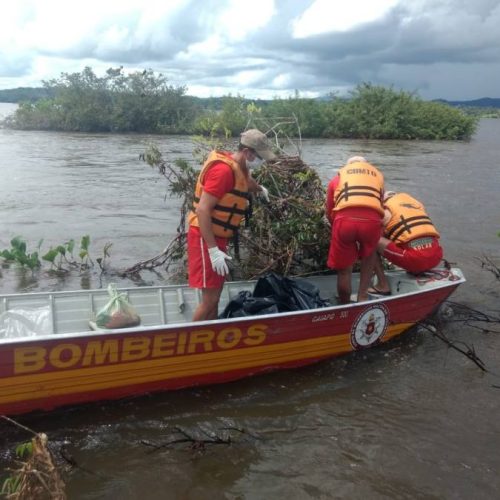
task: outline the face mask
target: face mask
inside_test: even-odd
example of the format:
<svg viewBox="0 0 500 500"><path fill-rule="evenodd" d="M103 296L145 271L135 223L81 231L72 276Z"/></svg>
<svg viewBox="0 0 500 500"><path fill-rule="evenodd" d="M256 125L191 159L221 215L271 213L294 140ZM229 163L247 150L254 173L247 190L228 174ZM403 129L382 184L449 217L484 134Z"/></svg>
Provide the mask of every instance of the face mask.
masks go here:
<svg viewBox="0 0 500 500"><path fill-rule="evenodd" d="M250 169L255 169L261 166L264 162L264 160L260 158L256 157L251 161L247 160L246 163L247 167Z"/></svg>

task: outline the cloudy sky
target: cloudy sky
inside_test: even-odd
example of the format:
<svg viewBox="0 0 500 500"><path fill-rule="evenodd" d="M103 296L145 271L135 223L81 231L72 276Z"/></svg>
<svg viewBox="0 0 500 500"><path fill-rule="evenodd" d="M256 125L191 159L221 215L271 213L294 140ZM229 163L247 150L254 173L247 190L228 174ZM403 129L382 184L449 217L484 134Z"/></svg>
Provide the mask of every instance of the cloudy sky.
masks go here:
<svg viewBox="0 0 500 500"><path fill-rule="evenodd" d="M41 85L43 80L60 77L61 72L79 72L89 65L100 76L109 67L123 66L126 73L150 68L167 76L172 85L187 85L188 94L201 96L240 95L250 98L288 97L297 90L304 96L318 96L335 92L341 96L363 81L415 92L425 99L441 98L462 100L484 97L500 97L500 0L117 0L13 0L0 6L0 89Z"/></svg>

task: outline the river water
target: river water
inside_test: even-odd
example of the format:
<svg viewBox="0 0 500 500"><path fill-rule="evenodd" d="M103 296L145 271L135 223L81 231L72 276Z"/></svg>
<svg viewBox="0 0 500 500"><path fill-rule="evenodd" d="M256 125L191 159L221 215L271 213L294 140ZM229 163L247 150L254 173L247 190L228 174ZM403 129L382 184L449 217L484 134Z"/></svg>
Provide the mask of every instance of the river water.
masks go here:
<svg viewBox="0 0 500 500"><path fill-rule="evenodd" d="M440 498L499 498L500 392L500 334L487 333L459 322L448 321L442 329L450 339L471 344L491 373L482 373L473 363L425 331L414 330L388 345L293 371L276 373L218 386L174 392L18 419L33 430L46 432L63 466L61 451L77 464L64 470L71 499L123 498L213 499ZM138 158L148 141L154 140L168 161L180 158L193 161L190 137L23 132L0 129L0 249L8 248L14 235L24 238L31 252L42 238L42 249L88 234L91 238L91 255L98 258L104 244L112 242L110 266L118 271L160 253L173 236L178 220L179 201L167 199L164 180ZM388 190L405 190L423 201L442 235L446 258L462 268L468 280L451 299L491 314L499 314L500 282L480 265L485 256L499 261L500 120L482 120L476 136L469 142L304 140L302 158L317 170L325 182L353 153L365 156L384 171ZM104 286L96 271L84 276L57 277L44 271L35 275L6 267L0 269L0 291L6 292L67 289ZM0 468L8 465L14 444L27 439L26 434L0 421ZM204 450L193 450L185 442L153 449L180 437L177 428L196 438L231 436L232 444L207 444ZM163 283L165 276L151 272L143 276L143 283ZM13 109L12 105L0 104L0 117ZM131 285L124 278L118 284Z"/></svg>

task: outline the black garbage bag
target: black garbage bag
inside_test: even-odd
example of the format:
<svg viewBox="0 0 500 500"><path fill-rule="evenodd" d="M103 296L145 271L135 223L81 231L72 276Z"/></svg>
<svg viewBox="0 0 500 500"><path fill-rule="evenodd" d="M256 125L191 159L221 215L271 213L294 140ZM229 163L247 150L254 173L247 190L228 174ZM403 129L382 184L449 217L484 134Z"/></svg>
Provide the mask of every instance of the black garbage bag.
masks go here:
<svg viewBox="0 0 500 500"><path fill-rule="evenodd" d="M219 316L219 318L245 317L259 314L261 315L266 314L270 314L279 312L278 307L274 299L266 297L262 297L256 298L252 296L251 292L247 291L241 291L236 298L232 299L227 305L223 312Z"/></svg>
<svg viewBox="0 0 500 500"><path fill-rule="evenodd" d="M318 288L313 284L304 279L285 277L271 271L257 280L253 293L246 291L240 292L236 298L230 301L218 318L241 317L259 314L270 314L278 312L285 312L312 309L331 306L330 302L321 298Z"/></svg>
<svg viewBox="0 0 500 500"><path fill-rule="evenodd" d="M321 298L319 290L313 283L301 278L293 278L285 277L273 272L270 272L258 279L253 292L253 297L273 297L277 299L282 311L305 310L330 306L330 302Z"/></svg>

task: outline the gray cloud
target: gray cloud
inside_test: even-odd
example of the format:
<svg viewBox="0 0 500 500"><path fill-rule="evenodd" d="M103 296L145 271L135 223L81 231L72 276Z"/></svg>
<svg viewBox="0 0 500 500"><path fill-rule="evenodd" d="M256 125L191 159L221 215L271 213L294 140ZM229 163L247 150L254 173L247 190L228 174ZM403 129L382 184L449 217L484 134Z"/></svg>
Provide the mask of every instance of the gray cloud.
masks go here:
<svg viewBox="0 0 500 500"><path fill-rule="evenodd" d="M214 30L214 23L230 8L229 1L210 0L202 2L192 0L183 3L173 14L161 15L146 24L140 9L109 19L103 19L94 26L88 37L76 44L58 49L40 47L39 54L48 57L62 57L76 62L81 59L95 61L97 65L148 67L165 74L172 82L189 86L217 88L249 96L266 93L270 96L280 92L291 94L296 91L324 94L340 88L351 88L364 81L418 92L425 98L469 99L485 96L498 96L500 84L500 3L494 0L453 0L402 2L376 21L363 24L344 32L323 33L305 38L293 38L292 22L312 4L310 0L291 2L280 0L275 3L275 13L267 25L240 39L234 39L219 50L189 57L194 44L207 43ZM18 77L31 71L36 54L21 53L19 59L0 51L0 76ZM238 23L250 22L243 11ZM330 11L324 15L336 15Z"/></svg>
<svg viewBox="0 0 500 500"><path fill-rule="evenodd" d="M19 54L14 57L12 55L9 51L4 51L0 50L0 77L10 77L12 78L21 77L27 74L31 69L33 56L30 54Z"/></svg>

